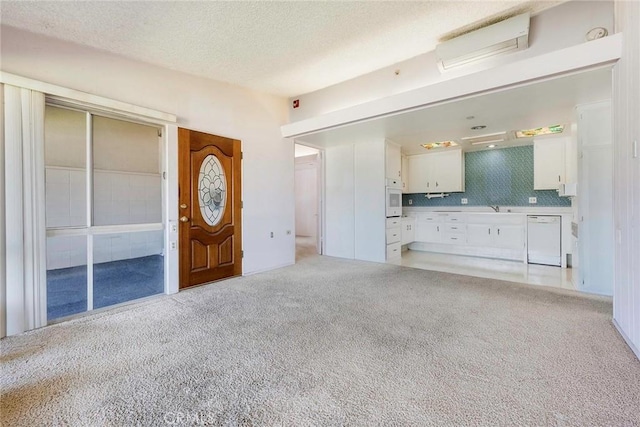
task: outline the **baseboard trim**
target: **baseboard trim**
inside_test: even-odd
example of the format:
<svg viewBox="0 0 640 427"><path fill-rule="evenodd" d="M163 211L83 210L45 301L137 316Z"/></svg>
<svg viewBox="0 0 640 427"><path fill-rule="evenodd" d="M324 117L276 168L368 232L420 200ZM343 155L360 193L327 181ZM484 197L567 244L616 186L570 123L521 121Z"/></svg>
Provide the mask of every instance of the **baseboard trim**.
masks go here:
<svg viewBox="0 0 640 427"><path fill-rule="evenodd" d="M242 276L249 276L274 270L290 266L295 265L295 260L294 262L290 262L278 265L264 269L248 272L244 272L243 271Z"/></svg>
<svg viewBox="0 0 640 427"><path fill-rule="evenodd" d="M640 351L627 336L619 325L615 319L612 320L612 321L615 327L626 343L639 360L640 360Z"/></svg>

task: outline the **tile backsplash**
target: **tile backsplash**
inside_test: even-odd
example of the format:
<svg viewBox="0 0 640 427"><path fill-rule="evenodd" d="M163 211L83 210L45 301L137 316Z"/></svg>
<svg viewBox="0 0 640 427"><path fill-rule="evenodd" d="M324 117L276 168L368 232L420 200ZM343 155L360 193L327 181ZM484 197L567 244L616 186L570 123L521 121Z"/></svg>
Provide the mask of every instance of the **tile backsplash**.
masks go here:
<svg viewBox="0 0 640 427"><path fill-rule="evenodd" d="M555 190L533 190L534 175L533 152L533 146L526 146L492 150L465 153L465 193L449 193L448 197L441 198L427 199L424 194L403 194L403 206L461 206L461 199L466 197L469 206L485 206L489 205L512 206L529 206L529 197L537 197L537 202L534 206L571 206L570 200L565 197L559 197Z"/></svg>

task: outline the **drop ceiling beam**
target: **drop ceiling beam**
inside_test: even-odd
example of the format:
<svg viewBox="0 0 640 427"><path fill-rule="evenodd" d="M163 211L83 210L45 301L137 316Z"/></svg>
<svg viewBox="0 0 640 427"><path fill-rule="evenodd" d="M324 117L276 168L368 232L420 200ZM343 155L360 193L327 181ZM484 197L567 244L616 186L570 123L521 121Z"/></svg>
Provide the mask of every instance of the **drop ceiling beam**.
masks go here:
<svg viewBox="0 0 640 427"><path fill-rule="evenodd" d="M300 137L356 123L394 115L476 95L508 89L607 65L614 63L619 59L622 53L623 36L620 32L611 36L497 67L406 92L307 119L283 125L281 129L283 137Z"/></svg>

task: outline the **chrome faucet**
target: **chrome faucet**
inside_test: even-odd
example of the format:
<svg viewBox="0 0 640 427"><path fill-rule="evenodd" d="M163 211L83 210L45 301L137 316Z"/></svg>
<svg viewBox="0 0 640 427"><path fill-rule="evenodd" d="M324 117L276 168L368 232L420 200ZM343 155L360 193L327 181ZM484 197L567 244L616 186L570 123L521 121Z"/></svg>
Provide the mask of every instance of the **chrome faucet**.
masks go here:
<svg viewBox="0 0 640 427"><path fill-rule="evenodd" d="M498 205L494 206L493 205L489 205L489 207L491 207L497 214L500 210L500 209Z"/></svg>

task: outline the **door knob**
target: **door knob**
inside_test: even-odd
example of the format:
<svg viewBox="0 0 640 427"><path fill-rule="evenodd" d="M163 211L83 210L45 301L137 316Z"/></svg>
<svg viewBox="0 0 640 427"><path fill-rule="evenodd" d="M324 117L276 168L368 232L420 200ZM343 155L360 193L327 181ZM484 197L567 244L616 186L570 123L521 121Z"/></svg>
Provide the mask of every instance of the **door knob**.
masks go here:
<svg viewBox="0 0 640 427"><path fill-rule="evenodd" d="M181 222L185 223L189 221L189 218L185 216L182 216L180 219Z"/></svg>

